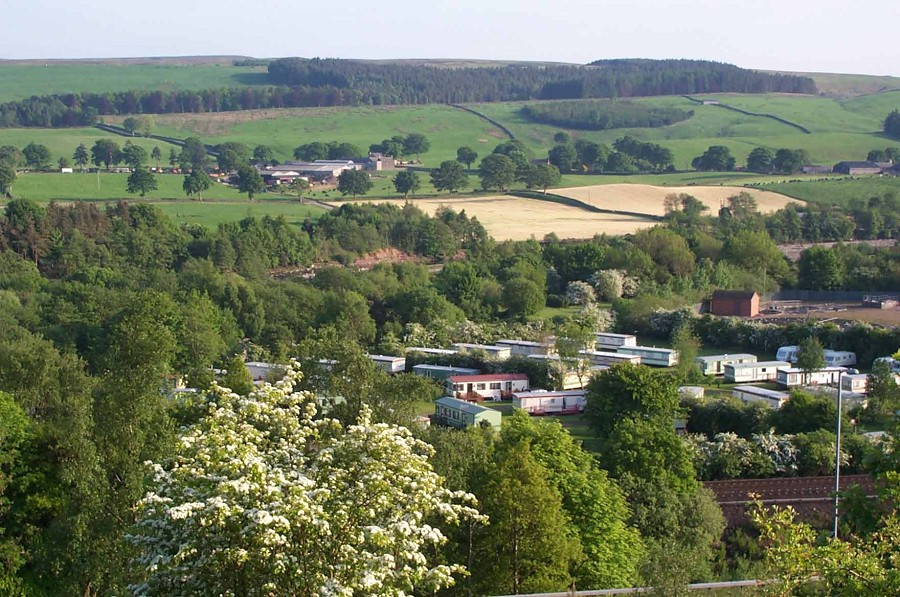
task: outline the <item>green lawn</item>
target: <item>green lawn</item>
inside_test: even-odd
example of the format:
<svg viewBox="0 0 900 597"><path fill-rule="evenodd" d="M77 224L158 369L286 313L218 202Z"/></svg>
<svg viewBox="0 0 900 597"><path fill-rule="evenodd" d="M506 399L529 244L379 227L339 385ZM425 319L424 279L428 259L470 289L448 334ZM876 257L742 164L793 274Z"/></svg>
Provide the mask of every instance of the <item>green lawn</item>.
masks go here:
<svg viewBox="0 0 900 597"><path fill-rule="evenodd" d="M43 65L38 61L28 63L0 64L0 101L23 99L31 96L61 93L106 92L137 90L161 90L165 91L187 89L196 90L243 86L267 83L267 71L265 67L235 67L228 64L134 64L49 63Z"/></svg>
<svg viewBox="0 0 900 597"><path fill-rule="evenodd" d="M13 187L13 196L40 201L58 200L62 201L136 199L135 195L129 195L126 191L128 174L110 173L75 173L71 174L49 173L20 173ZM147 199L186 199L182 186L185 177L179 175L164 174L155 176L159 189L147 194ZM246 201L247 197L233 188L215 183L204 195L204 199Z"/></svg>

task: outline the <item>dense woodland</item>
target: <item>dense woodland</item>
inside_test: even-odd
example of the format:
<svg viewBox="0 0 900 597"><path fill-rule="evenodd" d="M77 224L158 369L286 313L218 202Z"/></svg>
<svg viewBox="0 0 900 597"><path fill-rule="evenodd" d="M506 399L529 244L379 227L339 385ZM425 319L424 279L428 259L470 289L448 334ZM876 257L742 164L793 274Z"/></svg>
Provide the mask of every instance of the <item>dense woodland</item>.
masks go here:
<svg viewBox="0 0 900 597"><path fill-rule="evenodd" d="M286 58L270 62L268 67L272 85L190 91L186 90L121 91L40 96L0 104L0 127L64 127L91 126L105 115L216 112L268 108L509 101L516 100L606 98L724 92L753 93L779 92L816 93L812 79L796 76L767 74L720 63L699 61L605 61L589 66L519 66L451 69L403 64L384 65L350 60Z"/></svg>
<svg viewBox="0 0 900 597"><path fill-rule="evenodd" d="M524 116L536 122L557 126L568 129L602 130L620 128L651 128L665 126L686 120L692 116L694 112L671 108L654 107L626 101L596 101L551 102L524 106L521 111Z"/></svg>

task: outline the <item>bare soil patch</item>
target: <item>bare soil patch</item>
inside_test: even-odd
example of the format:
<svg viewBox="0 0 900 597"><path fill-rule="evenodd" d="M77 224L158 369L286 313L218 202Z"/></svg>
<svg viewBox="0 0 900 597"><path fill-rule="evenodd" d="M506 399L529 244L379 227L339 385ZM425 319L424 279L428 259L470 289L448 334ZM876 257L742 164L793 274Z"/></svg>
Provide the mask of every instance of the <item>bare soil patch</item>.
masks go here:
<svg viewBox="0 0 900 597"><path fill-rule="evenodd" d="M802 203L797 200L778 193L741 187L725 186L696 186L664 187L641 184L611 184L557 189L553 193L582 201L603 209L628 211L656 215L665 215L664 200L667 195L684 193L694 196L708 207L710 214L715 215L728 198L745 191L755 198L760 212L769 213L781 209L790 203Z"/></svg>

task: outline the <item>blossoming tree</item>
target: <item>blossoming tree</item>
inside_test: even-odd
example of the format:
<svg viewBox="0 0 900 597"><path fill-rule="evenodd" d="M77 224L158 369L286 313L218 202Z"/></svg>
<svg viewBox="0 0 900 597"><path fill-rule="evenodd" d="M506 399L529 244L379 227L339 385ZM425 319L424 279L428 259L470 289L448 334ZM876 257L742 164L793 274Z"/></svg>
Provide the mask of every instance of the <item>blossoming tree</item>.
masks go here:
<svg viewBox="0 0 900 597"><path fill-rule="evenodd" d="M463 517L478 517L471 495L449 491L427 461L431 448L401 427L372 423L365 408L357 424L344 428L331 419L317 419L314 396L293 389L301 374L296 366L277 384L266 384L245 397L214 385L204 404L206 412L199 422L182 430L176 454L165 462L153 464L153 488L139 504L138 525L130 539L142 551L137 563L144 572L143 582L131 588L138 595L401 595L447 587L461 568L437 563L429 557L446 538L436 524L457 522Z"/></svg>

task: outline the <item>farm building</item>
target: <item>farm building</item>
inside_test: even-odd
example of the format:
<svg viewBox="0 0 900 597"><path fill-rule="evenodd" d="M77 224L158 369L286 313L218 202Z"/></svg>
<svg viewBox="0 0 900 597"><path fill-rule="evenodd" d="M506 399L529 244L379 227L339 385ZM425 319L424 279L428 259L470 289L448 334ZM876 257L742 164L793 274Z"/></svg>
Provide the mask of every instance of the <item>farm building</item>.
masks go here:
<svg viewBox="0 0 900 597"><path fill-rule="evenodd" d="M496 428L500 428L502 416L499 411L451 397L443 397L435 401L435 413L432 421L437 424L461 428L465 428L473 425L488 424Z"/></svg>
<svg viewBox="0 0 900 597"><path fill-rule="evenodd" d="M842 390L858 394L867 394L868 390L869 374L846 374L841 377L841 386Z"/></svg>
<svg viewBox="0 0 900 597"><path fill-rule="evenodd" d="M801 172L805 174L827 174L833 172L833 167L825 165L808 165L801 168Z"/></svg>
<svg viewBox="0 0 900 597"><path fill-rule="evenodd" d="M451 345L461 354L480 351L485 353L489 358L497 360L505 360L511 357L511 350L509 346L488 345L465 343L455 343Z"/></svg>
<svg viewBox="0 0 900 597"><path fill-rule="evenodd" d="M639 356L641 359L640 363L653 366L666 367L675 366L678 362L678 354L677 350L664 348L636 346L624 346L619 348L617 354Z"/></svg>
<svg viewBox="0 0 900 597"><path fill-rule="evenodd" d="M737 354L730 354L701 356L696 358L695 361L699 366L701 371L704 375L723 375L725 366L734 364L753 363L757 363L757 357L753 354L739 353Z"/></svg>
<svg viewBox="0 0 900 597"><path fill-rule="evenodd" d="M423 364L413 366L413 372L417 375L428 378L443 381L454 375L476 375L480 373L480 370L471 368L458 367Z"/></svg>
<svg viewBox="0 0 900 597"><path fill-rule="evenodd" d="M370 170L377 171L392 170L396 169L396 163L394 157L381 154L382 153L370 153L366 159L361 161L364 165L365 169Z"/></svg>
<svg viewBox="0 0 900 597"><path fill-rule="evenodd" d="M799 387L806 385L836 385L839 377L842 373L846 372L846 368L840 367L827 367L816 371L806 372L799 368L793 367L780 369L776 373L776 384L783 388Z"/></svg>
<svg viewBox="0 0 900 597"><path fill-rule="evenodd" d="M872 174L880 174L884 168L872 162L864 161L842 161L835 165L833 169L834 172L849 175Z"/></svg>
<svg viewBox="0 0 900 597"><path fill-rule="evenodd" d="M404 372L406 367L406 361L405 357L401 357L384 355L378 355L368 354L368 358L374 362L376 366L390 374L399 373Z"/></svg>
<svg viewBox="0 0 900 597"><path fill-rule="evenodd" d="M514 392L528 390L530 387L528 375L519 373L495 373L497 374L465 375L453 375L447 378L447 391L455 397L464 400L478 402L485 400L501 401L511 399Z"/></svg>
<svg viewBox="0 0 900 597"><path fill-rule="evenodd" d="M761 361L753 363L727 364L724 368L724 380L728 383L741 383L771 381L775 381L778 369L790 368L791 364L786 361L777 360L775 361Z"/></svg>
<svg viewBox="0 0 900 597"><path fill-rule="evenodd" d="M725 290L715 290L712 296L710 307L710 312L714 315L725 316L755 317L759 312L759 294L751 291Z"/></svg>
<svg viewBox="0 0 900 597"><path fill-rule="evenodd" d="M619 347L626 346L637 346L637 340L634 335L610 333L598 333L595 334L595 345L597 350L615 352Z"/></svg>
<svg viewBox="0 0 900 597"><path fill-rule="evenodd" d="M608 366L623 363L641 364L642 360L640 355L625 354L618 352L595 351L583 350L578 352L583 358L589 361L594 365L604 365Z"/></svg>
<svg viewBox="0 0 900 597"><path fill-rule="evenodd" d="M302 176L307 176L310 180L322 181L337 178L343 171L348 170L360 169L360 166L349 160L317 160L313 162L287 161L279 166L280 169L295 171Z"/></svg>
<svg viewBox="0 0 900 597"><path fill-rule="evenodd" d="M290 168L270 166L263 166L257 165L256 167L266 185L288 185L299 179L309 181L309 177L305 176L298 170Z"/></svg>
<svg viewBox="0 0 900 597"><path fill-rule="evenodd" d="M526 411L531 415L553 415L576 414L583 412L586 404L585 392L583 390L557 391L536 390L528 392L517 392L513 394L513 407Z"/></svg>
<svg viewBox="0 0 900 597"><path fill-rule="evenodd" d="M777 409L790 399L790 395L786 393L750 385L737 385L732 390L732 395L746 403L761 402L773 408Z"/></svg>
<svg viewBox="0 0 900 597"><path fill-rule="evenodd" d="M847 367L855 365L857 364L856 352L843 351L825 350L824 353L826 367Z"/></svg>
<svg viewBox="0 0 900 597"><path fill-rule="evenodd" d="M539 342L521 340L503 339L494 343L498 346L510 348L511 356L528 356L537 354L541 355L552 354L556 351L552 344L547 344Z"/></svg>

